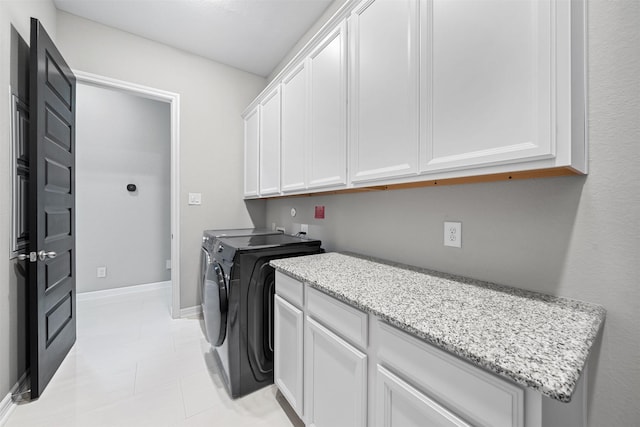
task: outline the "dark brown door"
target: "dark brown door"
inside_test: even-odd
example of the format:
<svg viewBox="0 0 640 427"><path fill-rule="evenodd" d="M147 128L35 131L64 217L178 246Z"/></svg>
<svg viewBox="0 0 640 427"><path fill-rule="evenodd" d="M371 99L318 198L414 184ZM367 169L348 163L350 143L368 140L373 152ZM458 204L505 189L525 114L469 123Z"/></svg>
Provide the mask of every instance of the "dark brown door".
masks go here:
<svg viewBox="0 0 640 427"><path fill-rule="evenodd" d="M30 122L31 130L30 152L31 166L29 220L30 226L29 301L30 336L29 344L30 356L31 399L39 397L76 340L75 240L75 77L39 21L31 18L30 66Z"/></svg>

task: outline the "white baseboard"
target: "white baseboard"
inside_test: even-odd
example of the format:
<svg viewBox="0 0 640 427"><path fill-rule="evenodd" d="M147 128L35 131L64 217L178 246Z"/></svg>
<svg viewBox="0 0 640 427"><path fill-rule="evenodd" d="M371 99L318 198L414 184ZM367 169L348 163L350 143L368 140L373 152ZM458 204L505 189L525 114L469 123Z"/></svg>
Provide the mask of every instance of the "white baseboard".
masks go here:
<svg viewBox="0 0 640 427"><path fill-rule="evenodd" d="M180 310L180 318L184 318L195 317L199 316L202 314L202 310L201 305L196 305L198 306L195 306L184 308Z"/></svg>
<svg viewBox="0 0 640 427"><path fill-rule="evenodd" d="M86 301L109 297L124 295L162 289L171 289L171 281L165 281L161 282L157 282L131 286L127 286L118 288L96 291L77 293L77 301Z"/></svg>
<svg viewBox="0 0 640 427"><path fill-rule="evenodd" d="M9 392L3 399L0 403L0 427L5 425L13 411L14 411L17 405L13 400L12 396L19 390L23 390L24 389L23 385L29 380L28 371L21 376L21 377L18 381L11 389Z"/></svg>

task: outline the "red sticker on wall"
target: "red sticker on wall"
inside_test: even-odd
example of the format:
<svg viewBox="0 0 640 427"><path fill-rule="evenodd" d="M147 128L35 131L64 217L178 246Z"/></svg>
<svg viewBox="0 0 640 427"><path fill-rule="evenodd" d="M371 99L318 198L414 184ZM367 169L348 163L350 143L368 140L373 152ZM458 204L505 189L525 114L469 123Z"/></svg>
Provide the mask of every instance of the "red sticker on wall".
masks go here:
<svg viewBox="0 0 640 427"><path fill-rule="evenodd" d="M315 206L315 219L324 219L325 217L325 207L323 206Z"/></svg>

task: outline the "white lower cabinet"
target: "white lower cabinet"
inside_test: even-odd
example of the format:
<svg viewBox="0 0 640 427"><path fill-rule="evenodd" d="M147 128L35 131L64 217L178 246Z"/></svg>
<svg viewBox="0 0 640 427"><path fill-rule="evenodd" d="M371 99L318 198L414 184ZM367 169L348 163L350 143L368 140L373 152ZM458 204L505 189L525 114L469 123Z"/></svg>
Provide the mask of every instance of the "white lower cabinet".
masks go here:
<svg viewBox="0 0 640 427"><path fill-rule="evenodd" d="M274 382L298 415L303 417L303 327L304 315L301 309L297 308L276 294L274 304L274 347L278 349L274 354Z"/></svg>
<svg viewBox="0 0 640 427"><path fill-rule="evenodd" d="M448 353L410 335L382 321L376 321L373 327L377 340L377 362L410 381L413 387L420 390L441 405L456 413L458 417L467 420L476 426L491 427L522 427L524 423L524 390L520 386L477 368Z"/></svg>
<svg viewBox="0 0 640 427"><path fill-rule="evenodd" d="M276 272L275 321L275 384L308 427L427 427L450 426L499 427L586 427L586 379L580 379L570 403L563 403L549 398L530 388L526 388L465 361L385 322L378 318L280 272Z"/></svg>
<svg viewBox="0 0 640 427"><path fill-rule="evenodd" d="M305 403L306 425L321 427L366 427L367 397L367 356L363 353L314 320L307 316L305 332Z"/></svg>
<svg viewBox="0 0 640 427"><path fill-rule="evenodd" d="M378 365L376 380L376 427L468 427L471 426L407 383L383 367Z"/></svg>

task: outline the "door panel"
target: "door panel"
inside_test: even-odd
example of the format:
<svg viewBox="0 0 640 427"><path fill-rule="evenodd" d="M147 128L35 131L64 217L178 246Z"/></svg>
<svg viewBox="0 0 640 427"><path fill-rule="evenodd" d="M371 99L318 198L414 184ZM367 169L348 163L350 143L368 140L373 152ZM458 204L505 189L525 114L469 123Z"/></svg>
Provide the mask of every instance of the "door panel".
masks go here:
<svg viewBox="0 0 640 427"><path fill-rule="evenodd" d="M260 115L259 124L260 128L259 147L260 147L259 154L259 181L260 195L271 195L280 193L280 156L281 134L281 108L280 87L278 86L260 105Z"/></svg>
<svg viewBox="0 0 640 427"><path fill-rule="evenodd" d="M31 18L30 83L30 152L31 166L29 215L30 231L30 252L42 255L29 264L29 293L31 398L38 398L76 340L75 238L75 77L38 20Z"/></svg>
<svg viewBox="0 0 640 427"><path fill-rule="evenodd" d="M212 346L221 346L226 337L228 304L228 297L227 288L222 268L218 262L214 261L207 264L202 291L202 299L203 315L207 339Z"/></svg>
<svg viewBox="0 0 640 427"><path fill-rule="evenodd" d="M301 311L276 294L275 299L275 324L274 331L275 337L274 350L274 382L300 418L303 416L303 323L304 315Z"/></svg>
<svg viewBox="0 0 640 427"><path fill-rule="evenodd" d="M282 149L281 188L283 192L305 189L306 185L306 164L308 140L308 128L307 117L308 103L307 72L305 61L283 80L282 85L282 132L281 137Z"/></svg>
<svg viewBox="0 0 640 427"><path fill-rule="evenodd" d="M367 423L367 356L311 318L307 316L304 336L305 344L304 375L305 389L305 414L307 425L314 427L365 427Z"/></svg>
<svg viewBox="0 0 640 427"><path fill-rule="evenodd" d="M307 180L309 188L332 187L344 186L346 182L346 159L347 155L346 134L347 83L346 42L346 26L343 22L321 43L310 53L308 62L310 86L309 115L310 143L309 147Z"/></svg>
<svg viewBox="0 0 640 427"><path fill-rule="evenodd" d="M432 65L424 68L423 107L425 124L421 166L423 172L458 169L479 165L489 165L540 158L552 158L555 154L555 123L553 123L556 85L554 73L555 41L552 26L555 3L548 0L525 0L512 2L503 0L477 1L453 1L436 0L423 14L423 26L430 30L424 32L423 59Z"/></svg>
<svg viewBox="0 0 640 427"><path fill-rule="evenodd" d="M376 427L420 427L424 426L435 427L470 427L468 424L410 385L383 367L378 365L377 369L376 400Z"/></svg>
<svg viewBox="0 0 640 427"><path fill-rule="evenodd" d="M350 51L350 89L351 93L350 108L351 142L350 173L351 181L355 183L384 178L416 175L418 171L418 110L419 93L418 52L418 2L410 0L364 0L351 14L349 27Z"/></svg>
<svg viewBox="0 0 640 427"><path fill-rule="evenodd" d="M259 158L259 107L257 106L244 118L244 132L245 136L244 145L245 152L244 177L244 193L245 197L258 196Z"/></svg>

